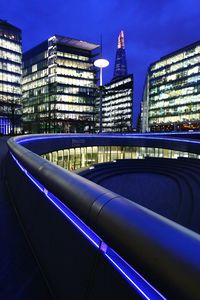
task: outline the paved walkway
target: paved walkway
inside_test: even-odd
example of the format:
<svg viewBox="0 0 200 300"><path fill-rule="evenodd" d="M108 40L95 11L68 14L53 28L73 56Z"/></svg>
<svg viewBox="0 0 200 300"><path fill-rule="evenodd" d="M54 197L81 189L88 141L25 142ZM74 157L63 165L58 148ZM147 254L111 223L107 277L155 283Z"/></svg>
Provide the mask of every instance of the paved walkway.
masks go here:
<svg viewBox="0 0 200 300"><path fill-rule="evenodd" d="M52 299L42 276L39 268L31 252L22 230L21 226L19 222L14 208L10 200L9 193L6 187L5 164L5 159L8 151L6 142L7 138L1 136L0 141L0 299L7 300L45 300Z"/></svg>

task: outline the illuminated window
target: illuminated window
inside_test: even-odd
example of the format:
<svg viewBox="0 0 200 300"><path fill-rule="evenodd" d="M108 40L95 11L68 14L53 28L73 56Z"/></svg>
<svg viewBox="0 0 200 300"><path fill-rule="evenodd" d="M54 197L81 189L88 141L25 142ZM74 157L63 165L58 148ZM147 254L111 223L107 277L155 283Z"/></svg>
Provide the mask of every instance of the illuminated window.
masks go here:
<svg viewBox="0 0 200 300"><path fill-rule="evenodd" d="M32 66L32 72L36 72L37 70L37 64L36 64Z"/></svg>

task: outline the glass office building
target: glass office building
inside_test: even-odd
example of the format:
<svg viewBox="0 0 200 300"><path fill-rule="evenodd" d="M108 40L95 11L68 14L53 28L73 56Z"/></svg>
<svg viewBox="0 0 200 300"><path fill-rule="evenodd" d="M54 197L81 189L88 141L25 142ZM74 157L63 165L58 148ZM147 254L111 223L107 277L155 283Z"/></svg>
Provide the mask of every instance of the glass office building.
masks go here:
<svg viewBox="0 0 200 300"><path fill-rule="evenodd" d="M117 49L116 54L114 71L113 80L115 80L121 78L125 76L127 76L128 73L127 68L126 53L125 49L125 45L124 32L122 31L120 31L118 38Z"/></svg>
<svg viewBox="0 0 200 300"><path fill-rule="evenodd" d="M14 26L3 20L0 20L0 134L20 133L21 129L20 123L21 119L21 85L22 55L21 34L21 30Z"/></svg>
<svg viewBox="0 0 200 300"><path fill-rule="evenodd" d="M133 98L133 75L130 75L114 81L104 86L102 106L102 126L104 132L126 132L132 130L132 110L133 102L132 104Z"/></svg>
<svg viewBox="0 0 200 300"><path fill-rule="evenodd" d="M143 99L143 107L145 108L143 114L143 131L149 131L153 132L160 131L175 131L196 130L200 130L200 42L197 42L163 57L158 61L152 64L149 69L147 83L148 87L145 91L145 99Z"/></svg>
<svg viewBox="0 0 200 300"><path fill-rule="evenodd" d="M94 44L66 37L55 35L34 48L26 52L23 56L23 114L24 128L25 132L37 133L50 132L93 132L94 128L94 109L96 85L96 70L93 66L93 62L99 45Z"/></svg>

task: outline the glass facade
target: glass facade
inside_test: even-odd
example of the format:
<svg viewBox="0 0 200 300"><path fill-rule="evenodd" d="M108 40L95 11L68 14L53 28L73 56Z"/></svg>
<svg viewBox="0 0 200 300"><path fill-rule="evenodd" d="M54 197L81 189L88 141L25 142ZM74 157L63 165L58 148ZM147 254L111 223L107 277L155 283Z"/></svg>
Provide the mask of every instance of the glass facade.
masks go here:
<svg viewBox="0 0 200 300"><path fill-rule="evenodd" d="M21 30L5 21L0 20L0 134L21 133L21 116L22 112L21 105L21 90L22 56L21 34Z"/></svg>
<svg viewBox="0 0 200 300"><path fill-rule="evenodd" d="M96 71L93 65L95 55L95 51L99 46L97 45L68 38L59 36L53 36L43 43L36 47L25 53L23 59L23 103L24 125L25 132L37 133L38 132L94 132L94 108L96 85Z"/></svg>
<svg viewBox="0 0 200 300"><path fill-rule="evenodd" d="M124 77L128 75L127 66L126 58L125 45L124 32L122 31L120 31L118 38L118 42L116 54L115 64L113 80L119 79Z"/></svg>
<svg viewBox="0 0 200 300"><path fill-rule="evenodd" d="M150 66L148 80L148 98L146 101L148 104L148 112L146 116L148 119L148 126L145 131L179 131L200 129L200 42L193 44L162 58Z"/></svg>
<svg viewBox="0 0 200 300"><path fill-rule="evenodd" d="M94 165L99 163L115 161L117 159L143 159L147 157L173 158L184 157L200 159L200 155L193 153L183 152L175 150L158 148L142 147L120 146L93 146L91 147L87 147L73 148L56 151L42 155L42 157L66 169L71 171L82 168Z"/></svg>
<svg viewBox="0 0 200 300"><path fill-rule="evenodd" d="M108 84L103 87L102 106L102 128L103 132L123 132L132 130L132 118L133 96L133 77L134 76L130 75L114 81ZM97 111L96 115L98 119L99 117L98 113L99 109L99 98L98 98L96 107ZM98 120L96 124L98 125Z"/></svg>

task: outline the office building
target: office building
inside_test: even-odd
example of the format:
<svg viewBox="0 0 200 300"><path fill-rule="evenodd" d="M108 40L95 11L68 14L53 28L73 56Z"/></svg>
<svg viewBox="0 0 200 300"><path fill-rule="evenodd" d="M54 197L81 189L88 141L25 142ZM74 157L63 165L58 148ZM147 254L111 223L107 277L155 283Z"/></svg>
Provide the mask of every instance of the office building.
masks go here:
<svg viewBox="0 0 200 300"><path fill-rule="evenodd" d="M21 31L20 29L10 24L6 21L0 19L0 134L20 133L21 129L20 125L21 117L21 80L22 58Z"/></svg>
<svg viewBox="0 0 200 300"><path fill-rule="evenodd" d="M102 117L103 131L106 132L126 132L132 130L132 110L133 88L133 74L128 76L124 77L114 81L104 86L103 100L102 105L103 119Z"/></svg>
<svg viewBox="0 0 200 300"><path fill-rule="evenodd" d="M94 58L99 45L94 44L66 37L55 35L50 38L39 45L28 51L23 56L23 114L24 128L25 132L37 133L50 132L93 132L94 128L94 109L96 85L96 71L93 65Z"/></svg>
<svg viewBox="0 0 200 300"><path fill-rule="evenodd" d="M148 117L149 99L149 75L147 74L146 76L144 85L143 90L141 105L141 119L140 128L140 132L147 132L148 130Z"/></svg>
<svg viewBox="0 0 200 300"><path fill-rule="evenodd" d="M143 105L144 109L143 114L143 131L149 131L153 132L160 131L175 131L198 130L200 129L200 41L199 41L163 57L158 61L150 65L148 73L147 84L143 101Z"/></svg>
<svg viewBox="0 0 200 300"><path fill-rule="evenodd" d="M112 81L104 86L102 90L103 95L102 102L102 132L126 132L132 130L133 90L133 75L131 74L128 75L125 49L124 34L122 30L118 36L118 40L116 56L114 71L114 75ZM99 99L97 101L97 114L98 116Z"/></svg>

